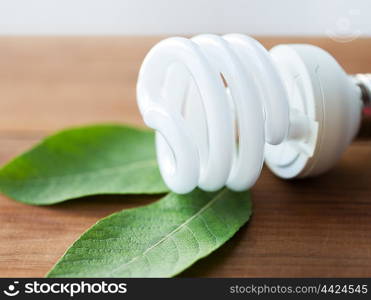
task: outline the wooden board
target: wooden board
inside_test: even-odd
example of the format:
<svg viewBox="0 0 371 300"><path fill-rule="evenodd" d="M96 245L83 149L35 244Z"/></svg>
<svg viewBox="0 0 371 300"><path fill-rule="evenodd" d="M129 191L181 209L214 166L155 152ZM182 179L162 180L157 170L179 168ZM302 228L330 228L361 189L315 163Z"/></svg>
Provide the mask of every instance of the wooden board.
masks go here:
<svg viewBox="0 0 371 300"><path fill-rule="evenodd" d="M371 276L371 143L366 141L355 141L335 168L325 175L314 179L293 181L281 181L265 170L253 190L254 214L249 224L219 250L190 268L182 276L236 277L355 276ZM135 86L138 69L145 54L160 38L148 37L0 37L0 160L1 164L23 151L51 132L69 126L101 122L123 122L143 126L135 102ZM43 276L78 236L99 219L113 212L153 201L157 197L125 196L95 197L90 197L48 207L33 207L18 203L4 196L0 196L0 277L26 277ZM338 43L329 39L307 38L261 38L262 43L268 47L278 43L293 42L304 42L318 45L330 51L350 73L371 71L371 39L360 39L347 43Z"/></svg>

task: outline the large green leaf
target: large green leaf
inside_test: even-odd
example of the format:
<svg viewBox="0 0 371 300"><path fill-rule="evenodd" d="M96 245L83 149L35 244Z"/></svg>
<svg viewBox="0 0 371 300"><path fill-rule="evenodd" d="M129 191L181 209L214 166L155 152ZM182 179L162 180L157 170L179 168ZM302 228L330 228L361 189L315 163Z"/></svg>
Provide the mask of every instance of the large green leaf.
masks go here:
<svg viewBox="0 0 371 300"><path fill-rule="evenodd" d="M158 170L154 147L154 137L152 132L132 128L118 125L97 125L66 130L49 137L29 151L14 159L0 170L0 191L5 194L19 201L30 204L39 205L53 204L70 199L88 195L101 194L147 194L162 193L167 191Z"/></svg>
<svg viewBox="0 0 371 300"><path fill-rule="evenodd" d="M209 193L198 190L186 195L178 195L171 193L159 201L149 205L122 211L111 215L101 220L82 235L68 250L47 276L52 277L168 277L176 275L199 259L204 257L219 247L235 234L238 229L248 220L251 214L251 205L249 192L234 192L224 189L218 192Z"/></svg>

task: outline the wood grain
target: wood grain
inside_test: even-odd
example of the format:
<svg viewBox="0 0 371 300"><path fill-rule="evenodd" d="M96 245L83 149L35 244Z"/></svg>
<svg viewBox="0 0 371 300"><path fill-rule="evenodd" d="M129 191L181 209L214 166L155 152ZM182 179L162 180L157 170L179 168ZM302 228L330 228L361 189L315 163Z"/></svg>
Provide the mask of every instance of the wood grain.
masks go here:
<svg viewBox="0 0 371 300"><path fill-rule="evenodd" d="M265 170L252 190L253 194L254 212L251 222L224 246L207 258L197 263L181 276L236 277L295 277L320 276L324 277L371 276L371 143L366 141L355 141L335 168L331 172L314 179L291 181L281 181ZM0 37L0 163L2 164L23 151L51 132L69 126L100 122L123 122L143 126L135 102L135 86L138 69L145 54L160 37ZM76 238L99 219L118 210L148 203L157 197L129 196L89 197L49 207L33 207L18 203L0 195L0 277L43 276ZM319 45L333 54L349 73L371 71L370 39L360 39L347 43L337 43L329 39L309 38L262 38L263 44L269 47L278 43L303 42Z"/></svg>

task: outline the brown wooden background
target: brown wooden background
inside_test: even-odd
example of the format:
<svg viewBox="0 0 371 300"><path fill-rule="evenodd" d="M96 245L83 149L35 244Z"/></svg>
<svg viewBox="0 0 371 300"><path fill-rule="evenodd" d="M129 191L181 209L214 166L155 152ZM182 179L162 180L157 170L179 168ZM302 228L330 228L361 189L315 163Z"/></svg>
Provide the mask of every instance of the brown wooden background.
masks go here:
<svg viewBox="0 0 371 300"><path fill-rule="evenodd" d="M315 179L288 182L277 179L265 170L253 190L254 214L250 223L225 245L209 257L197 263L182 275L187 276L249 277L288 276L371 276L371 142L357 141L349 149L335 168L327 174ZM159 38L112 37L0 37L0 164L4 163L53 131L72 125L114 121L142 125L135 101L135 85L138 70L144 55ZM118 210L147 203L157 197L125 196L91 197L47 207L33 207L19 203L0 195L0 276L43 276L76 238L99 219ZM347 43L338 43L328 39L308 38L262 38L262 42L268 47L281 42L305 42L318 45L330 51L350 73L371 71L371 40L358 40Z"/></svg>

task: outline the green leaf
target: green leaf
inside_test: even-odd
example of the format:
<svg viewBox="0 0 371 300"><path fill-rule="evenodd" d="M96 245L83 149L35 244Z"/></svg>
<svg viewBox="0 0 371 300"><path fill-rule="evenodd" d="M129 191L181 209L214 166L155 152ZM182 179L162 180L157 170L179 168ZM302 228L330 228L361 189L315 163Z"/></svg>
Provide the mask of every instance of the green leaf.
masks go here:
<svg viewBox="0 0 371 300"><path fill-rule="evenodd" d="M87 231L76 241L48 274L47 277L172 277L218 248L237 232L240 227L248 220L251 214L250 192L234 192L224 189L218 192L209 193L198 190L186 195L179 195L171 193L159 201L149 205L122 211L111 215L101 220Z"/></svg>
<svg viewBox="0 0 371 300"><path fill-rule="evenodd" d="M152 132L118 125L97 125L65 130L47 138L34 148L11 161L0 170L0 191L12 198L25 203L37 205L52 204L79 197L98 194L149 194L162 193L168 190L162 180L157 166L154 145L154 136Z"/></svg>

